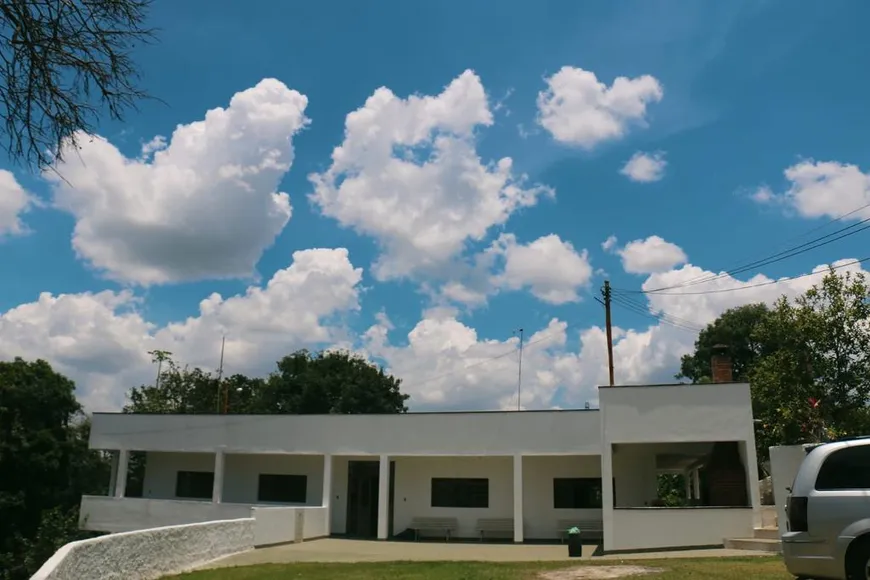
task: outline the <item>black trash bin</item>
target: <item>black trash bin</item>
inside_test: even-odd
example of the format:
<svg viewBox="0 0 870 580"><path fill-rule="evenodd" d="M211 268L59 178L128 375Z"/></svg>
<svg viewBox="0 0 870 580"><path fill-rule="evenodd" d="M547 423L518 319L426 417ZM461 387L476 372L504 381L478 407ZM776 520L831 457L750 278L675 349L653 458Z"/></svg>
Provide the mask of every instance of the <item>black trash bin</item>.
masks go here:
<svg viewBox="0 0 870 580"><path fill-rule="evenodd" d="M583 545L582 538L580 533L574 533L568 535L568 545L569 557L573 558L577 558L582 557L582 549Z"/></svg>

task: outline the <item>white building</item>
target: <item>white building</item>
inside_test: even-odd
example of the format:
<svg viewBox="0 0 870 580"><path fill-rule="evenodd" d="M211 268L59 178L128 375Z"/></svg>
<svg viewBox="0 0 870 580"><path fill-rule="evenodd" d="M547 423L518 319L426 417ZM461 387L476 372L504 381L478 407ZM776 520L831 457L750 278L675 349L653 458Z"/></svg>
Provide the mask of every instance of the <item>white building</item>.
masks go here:
<svg viewBox="0 0 870 580"><path fill-rule="evenodd" d="M722 384L607 387L599 388L600 410L293 416L94 414L90 447L114 452L113 482L109 496L82 497L82 528L112 532L250 516L254 506L304 506L292 511L297 538L336 535L389 539L421 521L452 528L452 536L478 538L480 526L507 533L516 542L557 539L569 524L600 531L605 551L722 545L726 538L749 538L760 519L758 480L749 384ZM689 506L660 508L656 499L659 473L686 473ZM125 497L130 452L145 452L146 464L142 497ZM280 509L271 511L271 525L289 525ZM443 528L428 533L445 535Z"/></svg>

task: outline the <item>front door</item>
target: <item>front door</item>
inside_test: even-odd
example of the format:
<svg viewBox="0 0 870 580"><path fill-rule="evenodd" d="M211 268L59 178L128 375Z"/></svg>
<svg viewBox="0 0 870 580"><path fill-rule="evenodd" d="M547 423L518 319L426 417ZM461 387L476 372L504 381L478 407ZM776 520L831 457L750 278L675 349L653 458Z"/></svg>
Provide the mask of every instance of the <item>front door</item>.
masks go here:
<svg viewBox="0 0 870 580"><path fill-rule="evenodd" d="M348 493L346 534L351 537L367 539L377 539L379 492L379 461L348 461ZM390 469L389 496L389 522L388 535L392 535L394 472L394 462L391 462Z"/></svg>

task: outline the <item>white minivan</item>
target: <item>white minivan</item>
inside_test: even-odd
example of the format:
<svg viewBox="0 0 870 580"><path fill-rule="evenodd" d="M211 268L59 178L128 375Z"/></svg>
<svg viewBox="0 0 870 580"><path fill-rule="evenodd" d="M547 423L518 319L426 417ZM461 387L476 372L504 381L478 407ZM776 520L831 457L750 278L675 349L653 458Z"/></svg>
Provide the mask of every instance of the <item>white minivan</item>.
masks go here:
<svg viewBox="0 0 870 580"><path fill-rule="evenodd" d="M822 580L870 580L870 439L865 438L824 444L812 448L802 462L790 491L787 502L788 532L782 536L782 550L786 566L790 573L800 578Z"/></svg>

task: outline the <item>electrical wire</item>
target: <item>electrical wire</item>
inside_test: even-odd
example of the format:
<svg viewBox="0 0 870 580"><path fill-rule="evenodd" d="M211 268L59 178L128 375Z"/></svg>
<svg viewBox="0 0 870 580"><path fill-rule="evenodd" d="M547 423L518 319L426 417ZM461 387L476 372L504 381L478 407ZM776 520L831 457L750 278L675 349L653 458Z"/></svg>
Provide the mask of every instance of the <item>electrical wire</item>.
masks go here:
<svg viewBox="0 0 870 580"><path fill-rule="evenodd" d="M703 291L677 292L656 292L655 295L683 296L692 295L714 294L744 290L772 285L816 275L825 274L832 270L837 270L866 262L870 260L870 256L836 266L832 266L828 269L783 278L760 283L737 287L718 289ZM629 290L619 292L648 293L643 291L633 291Z"/></svg>
<svg viewBox="0 0 870 580"><path fill-rule="evenodd" d="M611 297L613 302L615 302L621 306L644 316L651 318L668 325L695 333L700 332L702 329L693 321L673 315L664 311L657 313L651 311L648 306L630 297L614 292Z"/></svg>
<svg viewBox="0 0 870 580"><path fill-rule="evenodd" d="M848 236L870 228L870 224L857 229L852 229L870 222L870 216L855 223L799 245L741 266L737 266L718 274L704 274L678 284L647 290L633 292L653 293L705 283L744 272L748 270L778 262L818 248ZM787 241L799 239L870 207L870 202L862 206L845 213L803 233L786 240Z"/></svg>
<svg viewBox="0 0 870 580"><path fill-rule="evenodd" d="M652 319L663 324L689 332L693 333L697 333L702 330L698 327L674 320L669 318L665 315L658 315L650 311L645 307L641 306L629 301L623 296L614 293L611 298L613 303L632 312Z"/></svg>

